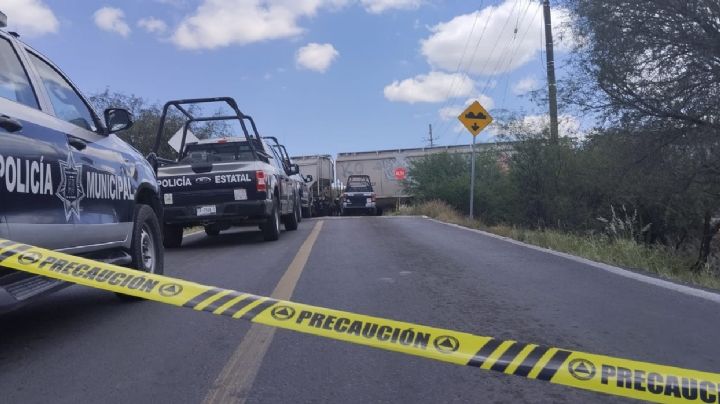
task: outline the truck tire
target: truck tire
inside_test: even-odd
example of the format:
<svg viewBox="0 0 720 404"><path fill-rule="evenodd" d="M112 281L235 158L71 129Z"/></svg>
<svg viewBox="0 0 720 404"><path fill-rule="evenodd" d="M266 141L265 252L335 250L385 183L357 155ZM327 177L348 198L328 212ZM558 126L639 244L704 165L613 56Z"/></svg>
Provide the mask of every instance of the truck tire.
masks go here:
<svg viewBox="0 0 720 404"><path fill-rule="evenodd" d="M167 224L163 226L163 245L167 248L178 248L181 246L183 237L183 230L182 226L176 225L167 225Z"/></svg>
<svg viewBox="0 0 720 404"><path fill-rule="evenodd" d="M147 205L136 205L135 210L130 253L132 260L131 267L139 271L162 275L164 271L164 252L162 246L162 242L161 229L156 215L152 208ZM143 300L133 296L116 293L119 298L123 300Z"/></svg>
<svg viewBox="0 0 720 404"><path fill-rule="evenodd" d="M302 217L305 218L311 218L312 216L311 208L309 207L304 207L306 208L302 208Z"/></svg>
<svg viewBox="0 0 720 404"><path fill-rule="evenodd" d="M300 210L296 200L294 204L292 213L286 217L286 219L284 222L284 226L286 230L291 231L297 230L300 219Z"/></svg>
<svg viewBox="0 0 720 404"><path fill-rule="evenodd" d="M279 203L277 198L273 198L273 211L271 215L262 226L263 237L265 241L275 241L279 239L280 231L280 220Z"/></svg>
<svg viewBox="0 0 720 404"><path fill-rule="evenodd" d="M207 236L214 237L219 235L220 233L220 229L216 228L217 227L205 226L204 230Z"/></svg>

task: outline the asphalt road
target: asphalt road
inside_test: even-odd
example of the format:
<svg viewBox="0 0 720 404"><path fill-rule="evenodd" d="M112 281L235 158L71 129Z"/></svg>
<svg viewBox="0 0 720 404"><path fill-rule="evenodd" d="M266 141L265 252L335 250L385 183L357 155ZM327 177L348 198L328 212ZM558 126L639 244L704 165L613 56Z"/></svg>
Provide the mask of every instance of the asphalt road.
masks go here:
<svg viewBox="0 0 720 404"><path fill-rule="evenodd" d="M364 217L303 220L298 231L283 233L279 242L265 243L258 232L238 231L210 238L202 234L187 236L181 249L166 253L166 275L261 295L291 294L294 301L496 337L716 372L720 370L720 349L718 345L720 304L622 276L564 258L420 218ZM227 401L282 403L343 402L618 402L617 398L466 367L462 367L314 337L149 302L122 303L110 293L75 286L0 317L0 401L11 403L66 403L89 402L118 403L193 403ZM313 244L308 256L299 253L302 244ZM315 240L310 231L319 226Z"/></svg>

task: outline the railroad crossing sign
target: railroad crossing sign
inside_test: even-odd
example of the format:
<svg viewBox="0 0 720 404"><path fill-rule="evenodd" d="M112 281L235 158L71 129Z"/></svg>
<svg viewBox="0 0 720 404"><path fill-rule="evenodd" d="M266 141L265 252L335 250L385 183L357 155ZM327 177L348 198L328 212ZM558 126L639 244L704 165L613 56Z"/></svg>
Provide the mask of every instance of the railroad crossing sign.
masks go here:
<svg viewBox="0 0 720 404"><path fill-rule="evenodd" d="M490 124L493 120L489 113L485 109L478 101L475 101L457 117L473 136L477 136L482 130Z"/></svg>
<svg viewBox="0 0 720 404"><path fill-rule="evenodd" d="M406 177L406 169L403 167L396 167L394 171L394 175L396 179L396 180L400 181L405 179Z"/></svg>

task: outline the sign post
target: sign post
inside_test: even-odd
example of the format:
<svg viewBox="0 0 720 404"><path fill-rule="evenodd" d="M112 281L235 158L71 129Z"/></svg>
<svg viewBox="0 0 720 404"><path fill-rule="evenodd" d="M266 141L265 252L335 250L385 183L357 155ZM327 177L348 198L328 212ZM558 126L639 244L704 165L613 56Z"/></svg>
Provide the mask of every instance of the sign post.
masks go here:
<svg viewBox="0 0 720 404"><path fill-rule="evenodd" d="M406 176L406 169L403 167L396 167L394 171L394 176L397 181L401 181L405 180ZM397 200L397 205L396 209L399 210L400 208L400 191L398 191Z"/></svg>
<svg viewBox="0 0 720 404"><path fill-rule="evenodd" d="M458 117L460 121L473 136L471 158L471 170L470 193L470 206L469 215L470 219L474 219L474 193L475 171L475 154L476 136L493 121L492 117L478 101L474 101L471 105L462 112Z"/></svg>

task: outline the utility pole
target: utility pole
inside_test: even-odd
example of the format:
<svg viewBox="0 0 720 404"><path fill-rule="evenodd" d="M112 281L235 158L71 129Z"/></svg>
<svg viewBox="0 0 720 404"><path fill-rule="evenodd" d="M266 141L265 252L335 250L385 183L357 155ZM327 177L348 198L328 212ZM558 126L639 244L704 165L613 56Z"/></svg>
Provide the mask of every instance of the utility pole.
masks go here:
<svg viewBox="0 0 720 404"><path fill-rule="evenodd" d="M557 90L555 73L554 56L550 4L549 0L544 0L543 5L545 29L547 66L547 74L550 118L550 137L553 144L558 143L558 118L557 95Z"/></svg>
<svg viewBox="0 0 720 404"><path fill-rule="evenodd" d="M426 139L425 140L429 142L429 147L433 147L434 145L434 141L432 129L432 124L429 124L429 137Z"/></svg>

